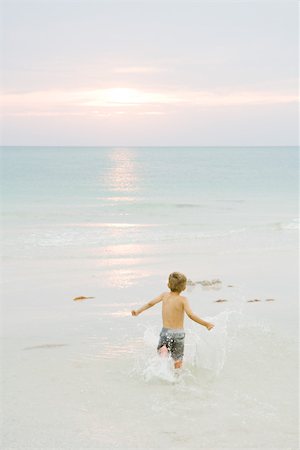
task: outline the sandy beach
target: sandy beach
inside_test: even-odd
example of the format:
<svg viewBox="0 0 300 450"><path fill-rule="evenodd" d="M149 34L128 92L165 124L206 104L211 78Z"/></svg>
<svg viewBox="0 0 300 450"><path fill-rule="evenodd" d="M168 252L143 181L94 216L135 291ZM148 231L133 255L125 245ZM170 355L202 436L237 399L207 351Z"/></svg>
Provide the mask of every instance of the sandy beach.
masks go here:
<svg viewBox="0 0 300 450"><path fill-rule="evenodd" d="M296 274L286 270L284 280L271 274L262 277L263 263L272 263L261 258L249 277L249 266L233 274L214 272L224 280L219 290L206 290L198 285L189 288L187 294L196 312L215 321L217 327L210 335L186 318L186 350L184 370L177 380L170 365L162 365L154 352L161 323L160 308L156 308L136 320L129 315L130 308L143 303L151 294L164 288L164 277L157 275L142 279L135 285L126 289L101 288L101 279L93 279L87 269L80 280L73 274L60 272L55 281L36 267L39 284L30 282L23 264L23 280L6 288L6 299L10 305L3 308L5 322L2 331L4 335L2 347L4 365L2 373L3 378L4 448L195 448L296 448L297 432L297 405L295 399L297 388L296 364L297 346L297 300L290 288ZM95 299L74 303L71 296L82 291L95 295ZM276 267L273 254L273 269L283 271L287 264ZM248 301L255 298L261 299L255 304ZM215 301L221 298L228 300L220 304ZM281 253L276 261L285 259ZM268 297L274 298L273 302L266 302ZM216 426L219 433L212 432Z"/></svg>

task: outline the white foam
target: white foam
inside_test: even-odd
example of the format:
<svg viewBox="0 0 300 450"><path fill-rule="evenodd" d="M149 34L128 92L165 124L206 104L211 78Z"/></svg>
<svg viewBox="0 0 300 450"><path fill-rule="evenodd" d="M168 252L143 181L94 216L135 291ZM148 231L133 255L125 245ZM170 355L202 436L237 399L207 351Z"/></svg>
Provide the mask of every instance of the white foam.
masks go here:
<svg viewBox="0 0 300 450"><path fill-rule="evenodd" d="M215 328L208 332L204 327L200 327L195 331L190 329L186 329L185 347L184 361L182 370L174 369L174 364L171 357L162 357L155 353L160 329L156 326L147 327L144 331L144 342L145 346L142 353L136 356L136 361L134 371L144 378L146 382L161 381L172 383L186 381L190 379L197 383L197 377L201 376L205 373L206 376L213 377L219 376L225 364L227 355L230 345L228 338L229 330L232 336L232 332L236 327L236 316L241 314L237 311L227 311L219 313L215 316L205 318L215 324Z"/></svg>

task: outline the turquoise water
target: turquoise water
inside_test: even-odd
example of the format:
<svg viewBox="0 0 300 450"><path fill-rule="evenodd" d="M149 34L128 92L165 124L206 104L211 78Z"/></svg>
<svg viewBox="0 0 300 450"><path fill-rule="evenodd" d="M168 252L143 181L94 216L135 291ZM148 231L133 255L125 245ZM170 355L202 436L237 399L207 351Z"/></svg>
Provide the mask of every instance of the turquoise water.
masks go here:
<svg viewBox="0 0 300 450"><path fill-rule="evenodd" d="M270 231L297 226L298 153L296 148L153 148L11 147L2 149L2 187L3 229L10 256L21 257L46 257L52 255L71 257L92 257L96 248L103 248L108 245L152 244L158 242L166 246L165 252L180 240L190 248L191 241L201 241L205 248L208 239L245 231ZM77 250L82 246L82 254ZM115 256L119 255L116 247Z"/></svg>
<svg viewBox="0 0 300 450"><path fill-rule="evenodd" d="M283 197L296 200L298 177L297 173L298 151L296 147L238 148L145 148L49 147L1 147L4 199L20 206L41 205L46 210L51 205L69 204L85 207L102 206L100 200L115 198L115 201L131 201L146 208L153 204L168 206L192 205L205 206L209 202L216 201L235 202L261 198L268 200L278 198L278 207Z"/></svg>

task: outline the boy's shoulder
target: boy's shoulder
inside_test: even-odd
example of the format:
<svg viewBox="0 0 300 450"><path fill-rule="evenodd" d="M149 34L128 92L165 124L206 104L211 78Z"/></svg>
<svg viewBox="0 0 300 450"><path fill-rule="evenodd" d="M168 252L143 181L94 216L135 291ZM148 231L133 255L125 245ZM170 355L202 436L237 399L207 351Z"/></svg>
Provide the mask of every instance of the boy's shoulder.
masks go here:
<svg viewBox="0 0 300 450"><path fill-rule="evenodd" d="M171 291L166 291L162 293L161 296L162 300L163 300L169 296L170 292ZM183 304L186 300L187 302L187 297L184 296L180 294L179 297L179 299Z"/></svg>

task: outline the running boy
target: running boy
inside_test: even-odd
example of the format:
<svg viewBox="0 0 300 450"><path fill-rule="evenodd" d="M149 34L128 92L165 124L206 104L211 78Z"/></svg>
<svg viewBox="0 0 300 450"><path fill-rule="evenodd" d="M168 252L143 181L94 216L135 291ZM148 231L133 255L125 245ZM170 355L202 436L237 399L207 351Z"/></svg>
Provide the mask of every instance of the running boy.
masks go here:
<svg viewBox="0 0 300 450"><path fill-rule="evenodd" d="M162 301L162 309L163 327L160 333L160 337L157 349L162 356L166 356L169 352L174 362L174 366L176 369L181 367L184 353L184 343L185 333L183 328L184 316L184 312L194 321L204 326L209 330L213 328L214 324L204 321L192 312L187 298L179 294L186 289L187 278L182 273L174 272L169 275L169 280L168 285L170 292L163 293L137 310L132 310L131 312L132 316L136 316L160 302Z"/></svg>

